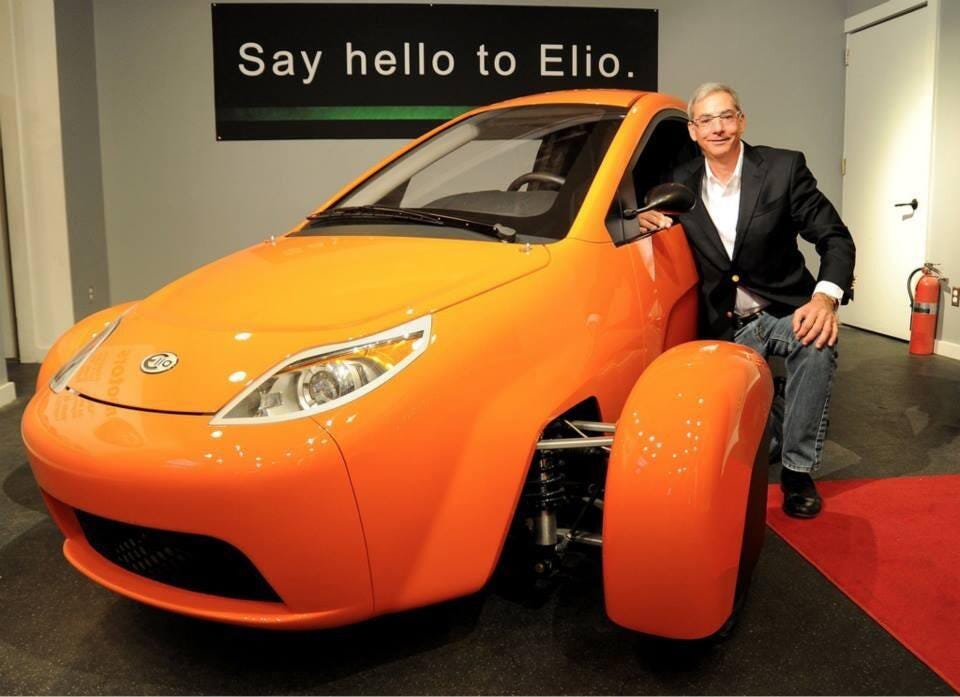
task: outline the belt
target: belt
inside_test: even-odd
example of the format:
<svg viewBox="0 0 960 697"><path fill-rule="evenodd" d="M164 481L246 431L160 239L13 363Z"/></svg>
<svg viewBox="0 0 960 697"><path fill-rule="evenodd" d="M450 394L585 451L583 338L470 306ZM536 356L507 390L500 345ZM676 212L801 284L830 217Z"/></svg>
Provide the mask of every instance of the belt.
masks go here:
<svg viewBox="0 0 960 697"><path fill-rule="evenodd" d="M735 330L739 330L746 326L760 317L762 310L759 310L749 315L741 316L736 316L734 319L734 324Z"/></svg>

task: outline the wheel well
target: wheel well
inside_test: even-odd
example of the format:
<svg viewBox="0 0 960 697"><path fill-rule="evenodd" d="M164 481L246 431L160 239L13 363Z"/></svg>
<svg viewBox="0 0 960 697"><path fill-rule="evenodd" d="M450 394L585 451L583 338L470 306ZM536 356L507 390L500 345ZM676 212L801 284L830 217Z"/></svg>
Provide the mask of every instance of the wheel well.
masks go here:
<svg viewBox="0 0 960 697"><path fill-rule="evenodd" d="M526 472L523 487L519 496L498 565L501 574L514 575L520 568L519 577L543 582L556 572L562 555L557 534L558 527L579 526L599 533L598 521L603 513L593 504L599 499L602 507L602 488L605 480L607 463L603 451L598 448L589 450L534 451ZM546 422L538 439L578 437L578 429L568 423L574 421L600 421L601 412L598 399L590 396Z"/></svg>
<svg viewBox="0 0 960 697"><path fill-rule="evenodd" d="M551 420L548 425L565 420L600 420L601 414L598 398L592 396L585 399Z"/></svg>

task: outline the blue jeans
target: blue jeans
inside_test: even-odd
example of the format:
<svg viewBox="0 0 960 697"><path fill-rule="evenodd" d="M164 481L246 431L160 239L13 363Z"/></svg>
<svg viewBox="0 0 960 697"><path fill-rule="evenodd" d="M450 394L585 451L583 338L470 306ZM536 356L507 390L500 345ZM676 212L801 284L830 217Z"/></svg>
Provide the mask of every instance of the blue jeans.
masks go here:
<svg viewBox="0 0 960 697"><path fill-rule="evenodd" d="M734 336L735 342L752 348L765 357L778 356L785 358L786 378L786 391L782 399L775 398L770 417L772 456L779 450L783 467L800 472L812 472L819 467L828 424L828 410L837 356L836 347L825 346L819 350L812 344L805 346L795 337L792 327L792 314L781 319L762 311L760 317L739 329Z"/></svg>

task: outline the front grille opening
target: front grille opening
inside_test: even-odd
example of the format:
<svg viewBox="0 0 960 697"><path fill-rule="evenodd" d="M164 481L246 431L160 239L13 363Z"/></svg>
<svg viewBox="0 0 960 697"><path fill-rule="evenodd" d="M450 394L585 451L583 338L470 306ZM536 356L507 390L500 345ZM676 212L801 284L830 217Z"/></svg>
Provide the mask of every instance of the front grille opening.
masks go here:
<svg viewBox="0 0 960 697"><path fill-rule="evenodd" d="M280 598L248 558L239 550L225 542L206 536L168 531L128 524L103 518L80 510L75 510L78 521L90 545L106 559L126 570L152 580L186 590L237 599L276 602L281 602Z"/></svg>

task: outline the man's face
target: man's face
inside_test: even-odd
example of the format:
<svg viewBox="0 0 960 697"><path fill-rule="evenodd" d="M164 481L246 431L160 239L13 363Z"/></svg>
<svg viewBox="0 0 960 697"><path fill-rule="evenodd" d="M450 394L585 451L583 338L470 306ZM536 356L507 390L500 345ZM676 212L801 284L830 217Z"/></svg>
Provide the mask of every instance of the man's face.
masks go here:
<svg viewBox="0 0 960 697"><path fill-rule="evenodd" d="M723 159L732 153L739 153L741 137L745 127L745 117L738 113L732 97L725 92L714 92L694 104L692 122L688 126L690 136L700 147L706 157L713 159Z"/></svg>

